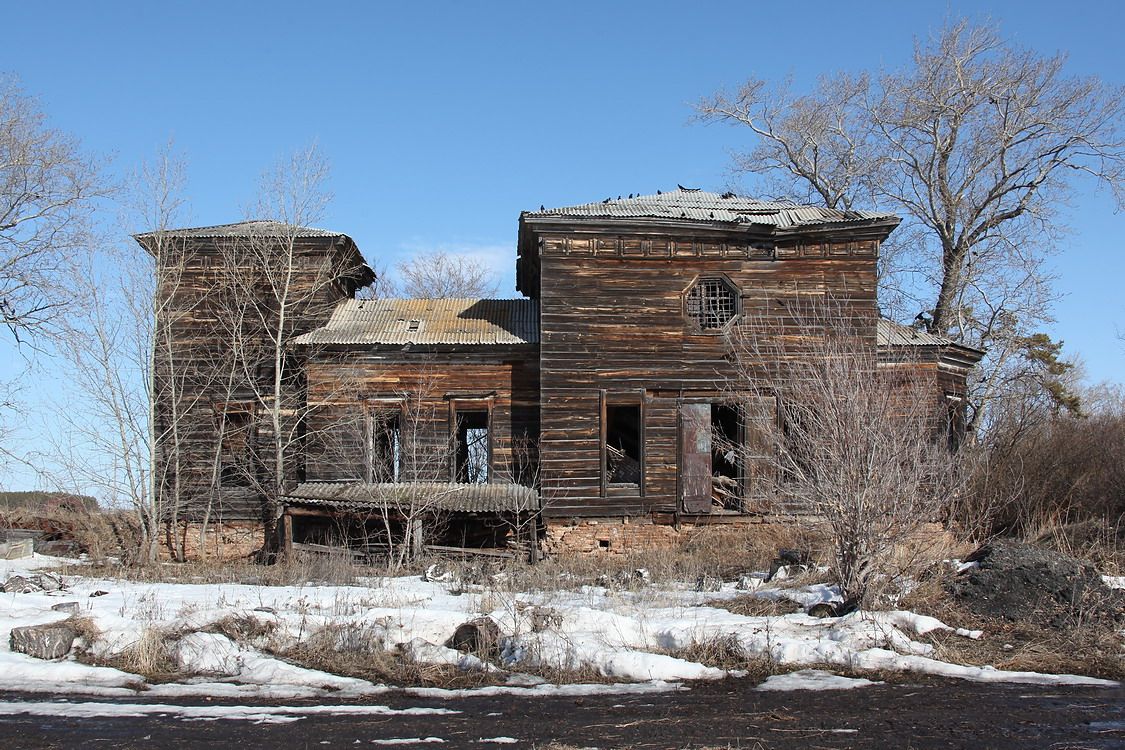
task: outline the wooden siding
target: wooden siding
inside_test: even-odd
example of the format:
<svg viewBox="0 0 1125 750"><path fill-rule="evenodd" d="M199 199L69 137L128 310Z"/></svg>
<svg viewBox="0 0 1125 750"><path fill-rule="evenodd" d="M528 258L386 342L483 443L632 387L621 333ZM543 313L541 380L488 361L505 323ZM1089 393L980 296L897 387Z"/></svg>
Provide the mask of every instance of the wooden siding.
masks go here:
<svg viewBox="0 0 1125 750"><path fill-rule="evenodd" d="M154 357L156 381L154 413L158 438L155 449L159 507L165 520L186 522L265 521L265 499L258 489L216 486L214 476L215 455L219 439L216 403L252 403L251 462L255 488L272 486L273 460L268 449L273 437L266 404L259 403L255 393L272 390L273 361L249 362L242 375L229 381L215 379L218 363L230 361L231 347L229 280L233 274L253 281L258 270L249 265L229 266L229 260L242 238L170 240L165 253L166 268L160 269L158 293L162 306L157 330L169 330L170 346L159 345ZM334 269L352 265L354 249L337 246L333 238L299 238L295 242L297 272L293 276L293 296L308 299L301 309L292 310L283 334L285 341L325 324L337 302L354 294L354 284L343 278L334 283L317 285L316 269L328 262ZM285 385L287 400L298 402L304 398L301 364L296 355L290 355L286 369L290 376ZM269 348L262 329L246 324L241 331L251 347ZM287 480L298 481L302 470L300 455L287 458ZM265 291L255 303L267 321L272 317ZM173 423L178 423L179 436L172 438ZM253 372L254 381L246 380L245 371Z"/></svg>
<svg viewBox="0 0 1125 750"><path fill-rule="evenodd" d="M745 237L628 235L596 236L577 228L538 236L538 292L541 304L541 490L547 514L552 517L634 515L651 511L680 511L679 464L680 403L685 399L720 398L731 374L723 333L695 331L684 317L683 298L690 285L701 277L722 277L738 288L742 325L764 325L774 334L799 341L801 330L792 316L793 305L830 298L843 314L870 331L870 346L875 347L877 239L795 239L774 245L746 241ZM601 459L601 399L627 398L640 392L645 400L643 485L639 490L603 489ZM785 351L795 350L791 340Z"/></svg>
<svg viewBox="0 0 1125 750"><path fill-rule="evenodd" d="M455 408L487 409L490 413L491 468L489 481L534 484L534 453L538 437L539 385L537 351L534 346L433 351L361 349L326 351L312 356L307 364L309 413L307 419L306 479L339 481L362 479L365 455L361 437L364 402L394 409L401 415L402 481L451 481L451 420Z"/></svg>

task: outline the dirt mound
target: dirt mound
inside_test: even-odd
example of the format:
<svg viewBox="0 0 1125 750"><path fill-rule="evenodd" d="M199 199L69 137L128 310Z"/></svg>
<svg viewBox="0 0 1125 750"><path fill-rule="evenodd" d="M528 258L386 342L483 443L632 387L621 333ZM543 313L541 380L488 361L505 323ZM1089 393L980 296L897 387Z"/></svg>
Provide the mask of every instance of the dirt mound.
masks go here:
<svg viewBox="0 0 1125 750"><path fill-rule="evenodd" d="M1011 540L997 540L977 550L967 560L978 564L959 575L950 585L951 594L977 615L1016 621L1029 621L1051 627L1068 627L1090 620L1109 621L1125 619L1125 594L1108 588L1094 569L1077 559L1058 552Z"/></svg>

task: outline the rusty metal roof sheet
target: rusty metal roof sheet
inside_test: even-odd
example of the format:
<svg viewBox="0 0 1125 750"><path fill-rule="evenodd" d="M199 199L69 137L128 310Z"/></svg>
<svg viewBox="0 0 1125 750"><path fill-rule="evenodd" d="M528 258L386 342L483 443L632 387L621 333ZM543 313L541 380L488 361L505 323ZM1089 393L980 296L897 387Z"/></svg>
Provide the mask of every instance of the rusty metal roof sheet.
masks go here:
<svg viewBox="0 0 1125 750"><path fill-rule="evenodd" d="M454 299L416 299L344 300L336 307L327 325L296 338L296 344L313 345L409 344L430 345L514 345L538 343L538 305L533 299L482 299L458 298Z"/></svg>
<svg viewBox="0 0 1125 750"><path fill-rule="evenodd" d="M326 229L291 225L275 220L250 220L233 223L201 227L169 229L161 232L167 236L190 238L212 238L264 236L329 237L347 236L346 233ZM137 239L151 237L157 233L150 232L135 235Z"/></svg>
<svg viewBox="0 0 1125 750"><path fill-rule="evenodd" d="M539 496L535 490L521 485L503 483L481 484L422 483L304 482L284 497L286 504L309 505L348 511L363 512L385 507L404 509L429 509L462 512L531 512L540 508Z"/></svg>
<svg viewBox="0 0 1125 750"><path fill-rule="evenodd" d="M675 191L613 199L573 206L525 212L525 216L531 218L571 217L580 218L648 218L682 220L745 225L764 225L776 228L788 228L829 224L898 219L893 214L870 211L849 211L797 204L783 201L773 202L761 201L731 193L720 194L679 187Z"/></svg>
<svg viewBox="0 0 1125 750"><path fill-rule="evenodd" d="M878 320L877 337L877 344L883 346L946 346L956 343L951 339L939 336L883 318Z"/></svg>

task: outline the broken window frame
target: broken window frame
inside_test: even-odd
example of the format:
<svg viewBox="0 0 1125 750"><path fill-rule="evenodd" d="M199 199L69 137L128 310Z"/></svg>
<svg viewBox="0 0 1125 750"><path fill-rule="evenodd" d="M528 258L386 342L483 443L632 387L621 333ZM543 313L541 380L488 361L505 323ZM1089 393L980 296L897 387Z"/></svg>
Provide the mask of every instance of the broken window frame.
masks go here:
<svg viewBox="0 0 1125 750"><path fill-rule="evenodd" d="M740 288L723 274L697 276L682 294L683 316L695 333L708 334L720 334L728 330L740 316L742 308ZM718 304L708 304L708 299L694 299L694 295L701 295L704 287L716 287L725 290L729 298ZM705 308L709 306L715 309L709 311Z"/></svg>
<svg viewBox="0 0 1125 750"><path fill-rule="evenodd" d="M604 498L612 494L630 495L634 493L642 499L645 495L645 479L647 474L645 465L646 423L646 402L645 391L641 389L636 391L599 391L600 423L600 432L599 437L601 494ZM636 407L638 416L637 431L638 452L637 461L639 474L637 482L610 482L611 452L608 447L609 435L610 410L619 407Z"/></svg>
<svg viewBox="0 0 1125 750"><path fill-rule="evenodd" d="M213 402L212 407L218 436L217 455L218 468L217 477L217 485L220 490L248 490L254 487L255 470L254 451L256 440L255 403L251 401L230 401L226 402ZM238 415L240 420L245 420L241 426L231 429L232 415ZM242 446L231 447L232 441L242 441Z"/></svg>
<svg viewBox="0 0 1125 750"><path fill-rule="evenodd" d="M404 432L403 428L406 422L405 401L400 398L383 399L375 398L365 400L363 404L363 480L367 483L398 483L402 481L406 451L403 444ZM388 424L392 419L394 423L393 432L383 431L389 438L388 445L383 448L380 463L389 462L389 472L378 473L376 463L376 438L380 436L377 430L380 426Z"/></svg>
<svg viewBox="0 0 1125 750"><path fill-rule="evenodd" d="M481 397L447 396L449 407L449 439L450 449L449 472L450 482L457 484L486 484L494 482L495 473L493 464L495 439L493 417L495 395ZM462 466L469 470L469 463L462 464L461 458L460 413L484 413L486 417L485 455L483 480L473 481L462 480Z"/></svg>
<svg viewBox="0 0 1125 750"><path fill-rule="evenodd" d="M756 512L774 485L773 468L776 464L778 447L773 442L774 430L766 424L760 432L755 430L753 422L764 418L775 424L778 416L776 395L743 394L735 395L703 391L683 393L677 402L679 452L677 474L679 504L686 514L702 514L702 510L689 511L686 484L691 484L693 474L688 464L686 440L690 437L687 432L689 417L687 407L709 406L706 420L708 429L707 435L708 475L713 479L716 473L715 468L716 454L723 446L716 441L716 410L730 409L736 422L735 435L727 440L736 460L724 459L733 465L736 471L734 493L730 507L724 507L723 512L746 514ZM759 451L755 452L755 434L759 441L768 440L770 445L758 444ZM713 504L705 513L715 512ZM713 484L709 495L714 500Z"/></svg>

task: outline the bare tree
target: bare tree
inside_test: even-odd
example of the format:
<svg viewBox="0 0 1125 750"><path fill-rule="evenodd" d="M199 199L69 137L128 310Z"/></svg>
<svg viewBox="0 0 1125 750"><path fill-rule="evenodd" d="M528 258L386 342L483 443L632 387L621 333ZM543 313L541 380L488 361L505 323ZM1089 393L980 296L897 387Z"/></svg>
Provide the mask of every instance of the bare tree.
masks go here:
<svg viewBox="0 0 1125 750"><path fill-rule="evenodd" d="M178 318L191 315L176 290L183 280L184 255L166 233L182 211L183 166L168 149L135 176L136 194L131 197L134 220L150 230L143 248L131 240L88 255L70 270L80 282L81 304L72 306L66 319L58 322L57 350L69 373L63 401L59 405L59 419L68 427L63 438L57 440L50 482L74 489L96 488L109 504L128 507L136 514L141 531L141 547L136 556L138 563L156 560L161 522L175 521L182 499L183 415L200 396L192 391L180 358L172 353L172 332ZM159 400L171 406L159 421L152 406ZM157 462L158 452L169 460Z"/></svg>
<svg viewBox="0 0 1125 750"><path fill-rule="evenodd" d="M1004 387L1031 360L1043 353L1036 331L1050 320L1051 280L1044 263L1062 229L1056 213L1081 175L1107 184L1121 204L1125 163L1125 93L1092 77L1067 77L1064 55L1045 57L1006 43L991 26L976 27L963 20L946 26L937 38L916 44L911 66L875 76L841 74L824 78L808 95L794 96L787 87L772 89L761 80L750 80L734 95L719 94L697 105L702 119L746 125L757 138L755 149L736 160L735 171L762 175L774 189L842 209L874 204L906 215L902 236L910 243L893 247L894 268L886 269L880 282L900 310L910 303L932 331L989 351L973 394L970 423L986 421L988 409L1011 395Z"/></svg>
<svg viewBox="0 0 1125 750"><path fill-rule="evenodd" d="M728 383L728 400L737 407L747 439L720 448L737 454L743 470L779 504L823 519L833 543L836 575L845 597L865 607L874 603L919 561L909 553L923 550L923 526L942 520L959 490L962 475L944 437L947 410L931 377L908 361L889 366L879 364L868 324L844 316L842 307L829 302L789 308L786 322L749 321L735 328L728 338L735 374Z"/></svg>
<svg viewBox="0 0 1125 750"><path fill-rule="evenodd" d="M406 297L421 298L483 298L495 295L500 286L495 273L482 259L466 254L454 254L441 251L435 251L420 254L396 265L401 287L398 291Z"/></svg>
<svg viewBox="0 0 1125 750"><path fill-rule="evenodd" d="M91 214L98 198L107 193L96 163L82 153L76 140L46 125L46 119L37 102L22 91L14 80L0 77L0 319L17 342L48 330L73 294L73 264L89 245Z"/></svg>
<svg viewBox="0 0 1125 750"><path fill-rule="evenodd" d="M221 284L215 295L223 309L219 317L227 329L221 337L241 371L237 386L253 408L255 456L246 479L263 498L262 517L267 551L275 548L281 498L295 474L291 459L301 446L307 405L302 370L290 345L293 338L307 328L326 322L340 295L341 280L358 275L361 270L335 253L325 251L322 233L308 229L319 222L331 198L326 186L329 164L315 146L302 150L264 175L254 213L270 220L251 223L249 233L221 247Z"/></svg>

